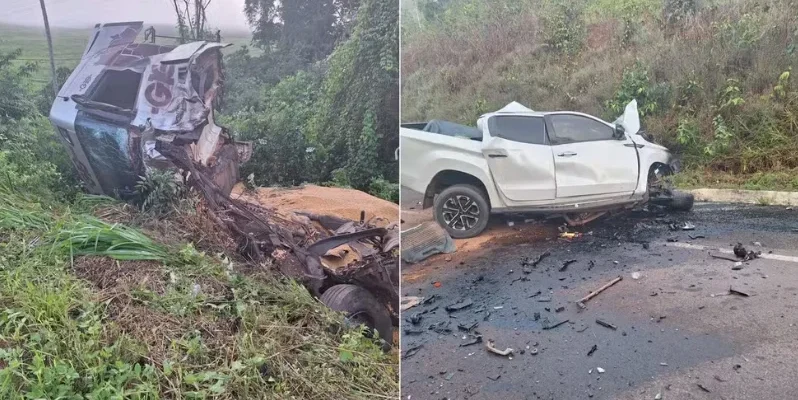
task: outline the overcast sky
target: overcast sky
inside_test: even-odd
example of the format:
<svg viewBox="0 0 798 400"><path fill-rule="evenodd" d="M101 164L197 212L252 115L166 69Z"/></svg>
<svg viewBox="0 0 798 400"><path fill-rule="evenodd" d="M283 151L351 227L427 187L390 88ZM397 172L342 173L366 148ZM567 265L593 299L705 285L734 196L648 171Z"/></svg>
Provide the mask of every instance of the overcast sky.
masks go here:
<svg viewBox="0 0 798 400"><path fill-rule="evenodd" d="M174 9L171 0L45 0L51 26L70 27L90 27L99 22L144 21L145 25L158 24L175 25ZM208 18L211 26L223 28L249 29L243 10L244 0L212 0L208 9ZM41 10L38 0L0 0L3 4L3 12L0 12L0 22L36 26L43 26Z"/></svg>

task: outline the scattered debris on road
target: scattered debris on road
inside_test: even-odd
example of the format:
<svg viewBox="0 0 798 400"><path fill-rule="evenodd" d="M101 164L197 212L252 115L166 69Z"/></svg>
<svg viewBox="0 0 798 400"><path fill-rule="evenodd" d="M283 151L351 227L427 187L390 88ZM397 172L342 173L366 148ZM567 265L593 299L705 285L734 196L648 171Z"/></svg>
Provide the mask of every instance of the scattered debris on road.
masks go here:
<svg viewBox="0 0 798 400"><path fill-rule="evenodd" d="M401 299L401 304L400 309L401 311L405 311L421 303L424 299L423 297L413 296L403 296Z"/></svg>
<svg viewBox="0 0 798 400"><path fill-rule="evenodd" d="M473 305L473 301L469 299L464 299L466 300L461 300L460 302L449 305L444 308L448 312L455 312L471 306Z"/></svg>
<svg viewBox="0 0 798 400"><path fill-rule="evenodd" d="M421 345L414 346L407 349L402 357L402 359L407 359L411 357L417 353L422 349L424 345L420 344Z"/></svg>
<svg viewBox="0 0 798 400"><path fill-rule="evenodd" d="M735 262L739 261L739 259L731 255L723 253L715 252L710 252L709 255L713 258L721 259Z"/></svg>
<svg viewBox="0 0 798 400"><path fill-rule="evenodd" d="M738 296L747 297L751 296L748 293L735 289L730 286L729 290L729 294L740 295Z"/></svg>
<svg viewBox="0 0 798 400"><path fill-rule="evenodd" d="M595 343L591 348L587 354L587 356L591 356L597 351L598 347Z"/></svg>
<svg viewBox="0 0 798 400"><path fill-rule="evenodd" d="M732 268L732 270L742 270L743 266L743 263L741 262L736 262Z"/></svg>
<svg viewBox="0 0 798 400"><path fill-rule="evenodd" d="M495 343L492 339L488 339L485 346L487 350L495 354L502 356L507 356L512 354L514 349L510 348L506 348L505 350L500 350L495 347Z"/></svg>
<svg viewBox="0 0 798 400"><path fill-rule="evenodd" d="M597 367L596 370L599 374L606 372L604 371L606 370L600 367Z"/></svg>
<svg viewBox="0 0 798 400"><path fill-rule="evenodd" d="M633 280L637 280L641 278L642 277L642 273L640 272L633 272L631 275L631 276Z"/></svg>
<svg viewBox="0 0 798 400"><path fill-rule="evenodd" d="M575 259L571 259L563 262L562 266L559 268L559 272L562 272L566 270L568 266L578 261Z"/></svg>
<svg viewBox="0 0 798 400"><path fill-rule="evenodd" d="M550 330L558 327L568 322L570 321L567 319L557 322L552 324L548 319L549 318L544 318L542 324L542 329L546 330Z"/></svg>
<svg viewBox="0 0 798 400"><path fill-rule="evenodd" d="M711 392L710 389L709 389L700 383L697 383L697 386L703 391L709 393Z"/></svg>
<svg viewBox="0 0 798 400"><path fill-rule="evenodd" d="M480 335L471 335L471 340L468 341L460 344L459 347L465 347L480 343L482 343L482 336Z"/></svg>
<svg viewBox="0 0 798 400"><path fill-rule="evenodd" d="M586 308L585 303L605 290L610 287L622 280L622 276L618 276L618 277L614 279L595 291L592 292L583 298L578 301L577 304L580 308Z"/></svg>
<svg viewBox="0 0 798 400"><path fill-rule="evenodd" d="M534 260L530 261L528 257L524 259L521 263L522 266L526 266L535 267L547 257L550 255L550 251L545 251L536 257Z"/></svg>
<svg viewBox="0 0 798 400"><path fill-rule="evenodd" d="M582 237L582 233L574 232L562 232L557 236L561 239L568 241Z"/></svg>
<svg viewBox="0 0 798 400"><path fill-rule="evenodd" d="M738 243L734 246L733 251L736 256L743 259L743 261L749 261L758 258L761 254L761 252L749 251L741 244L743 243Z"/></svg>
<svg viewBox="0 0 798 400"><path fill-rule="evenodd" d="M688 233L688 237L692 240L701 239L707 238L703 235L694 235L696 236L690 235Z"/></svg>
<svg viewBox="0 0 798 400"><path fill-rule="evenodd" d="M617 330L617 327L614 325L605 321L598 319L596 319L596 323L602 326L613 330Z"/></svg>

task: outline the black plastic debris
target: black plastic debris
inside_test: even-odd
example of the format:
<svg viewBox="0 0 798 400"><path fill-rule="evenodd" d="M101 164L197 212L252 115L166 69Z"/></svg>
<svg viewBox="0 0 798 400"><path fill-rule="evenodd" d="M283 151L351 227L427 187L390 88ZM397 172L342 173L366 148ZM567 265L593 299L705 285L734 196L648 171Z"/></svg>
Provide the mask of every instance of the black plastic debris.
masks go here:
<svg viewBox="0 0 798 400"><path fill-rule="evenodd" d="M403 332L404 332L405 335L419 335L425 332L424 331L423 329L413 328L405 328Z"/></svg>
<svg viewBox="0 0 798 400"><path fill-rule="evenodd" d="M411 357L417 353L423 348L423 344L419 344L421 345L411 347L407 349L402 357L402 359L406 359Z"/></svg>
<svg viewBox="0 0 798 400"><path fill-rule="evenodd" d="M741 244L743 243L738 243L734 246L733 251L736 256L743 259L743 261L749 261L757 258L761 255L761 251L757 252L753 251L754 250L749 251Z"/></svg>
<svg viewBox="0 0 798 400"><path fill-rule="evenodd" d="M445 307L446 312L455 312L464 309L473 305L473 301L469 299L465 299L457 303L452 304Z"/></svg>
<svg viewBox="0 0 798 400"><path fill-rule="evenodd" d="M587 354L587 356L591 356L596 352L598 348L596 344L594 344L591 348Z"/></svg>
<svg viewBox="0 0 798 400"><path fill-rule="evenodd" d="M530 261L529 257L525 257L523 261L521 263L522 266L528 266L535 267L544 259L550 255L550 252L546 251L545 252L541 254L534 259Z"/></svg>
<svg viewBox="0 0 798 400"><path fill-rule="evenodd" d="M557 308L556 307L555 312L559 313L565 311L565 307L563 306Z"/></svg>
<svg viewBox="0 0 798 400"><path fill-rule="evenodd" d="M700 383L697 383L697 386L703 391L709 393L711 392L710 389L709 389Z"/></svg>
<svg viewBox="0 0 798 400"><path fill-rule="evenodd" d="M688 237L692 240L701 239L707 238L703 235L694 235L696 236L690 235L688 233Z"/></svg>
<svg viewBox="0 0 798 400"><path fill-rule="evenodd" d="M575 259L570 259L572 260L568 260L564 261L562 265L559 269L560 272L562 272L566 270L569 265L574 263L578 261Z"/></svg>
<svg viewBox="0 0 798 400"><path fill-rule="evenodd" d="M734 254L739 258L743 258L747 255L747 251L744 246L740 243L739 242L734 246L733 250Z"/></svg>
<svg viewBox="0 0 798 400"><path fill-rule="evenodd" d="M434 302L439 296L436 294L434 294L424 299L421 304L424 305L428 305Z"/></svg>
<svg viewBox="0 0 798 400"><path fill-rule="evenodd" d="M543 327L541 327L545 330L549 330L554 329L570 321L567 319L555 323L551 323L548 319L549 318L544 318L542 323Z"/></svg>
<svg viewBox="0 0 798 400"><path fill-rule="evenodd" d="M534 312L533 317L534 321L536 321L540 320L541 315L540 312Z"/></svg>
<svg viewBox="0 0 798 400"><path fill-rule="evenodd" d="M452 332L452 329L448 326L450 325L450 321L441 321L430 325L428 329L433 331L439 334L448 334Z"/></svg>
<svg viewBox="0 0 798 400"><path fill-rule="evenodd" d="M476 321L469 325L463 324L465 323L458 324L458 329L463 331L466 332L470 332L475 329L478 325L479 323Z"/></svg>

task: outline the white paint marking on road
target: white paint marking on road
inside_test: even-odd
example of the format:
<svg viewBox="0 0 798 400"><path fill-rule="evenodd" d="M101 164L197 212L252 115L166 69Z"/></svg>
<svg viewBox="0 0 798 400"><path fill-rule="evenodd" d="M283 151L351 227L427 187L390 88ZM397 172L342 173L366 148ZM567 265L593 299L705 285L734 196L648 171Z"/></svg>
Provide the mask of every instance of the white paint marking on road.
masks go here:
<svg viewBox="0 0 798 400"><path fill-rule="evenodd" d="M664 243L658 243L663 244L668 247L673 247L690 249L707 251L711 250L716 251L727 254L734 254L732 250L718 248L707 246L693 244L689 243L673 242L668 242ZM768 254L762 253L759 257L764 259L768 259L781 261L798 263L798 257L792 256L773 254Z"/></svg>

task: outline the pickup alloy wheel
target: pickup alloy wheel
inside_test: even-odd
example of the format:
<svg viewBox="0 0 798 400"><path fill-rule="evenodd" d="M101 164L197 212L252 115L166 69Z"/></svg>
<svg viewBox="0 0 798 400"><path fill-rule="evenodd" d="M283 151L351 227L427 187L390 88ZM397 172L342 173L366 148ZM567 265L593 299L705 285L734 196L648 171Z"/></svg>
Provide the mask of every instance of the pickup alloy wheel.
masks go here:
<svg viewBox="0 0 798 400"><path fill-rule="evenodd" d="M468 230L473 228L479 221L480 210L478 205L469 196L463 195L454 195L444 200L442 215L443 219L447 226L457 230Z"/></svg>
<svg viewBox="0 0 798 400"><path fill-rule="evenodd" d="M448 188L438 195L435 202L435 213L439 224L443 226L453 238L466 238L476 236L485 229L489 215L489 210L485 197L480 190L470 185L456 185Z"/></svg>

